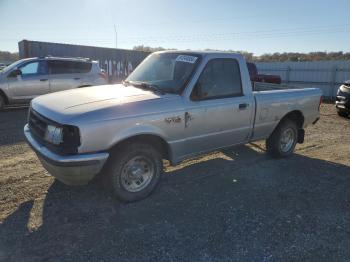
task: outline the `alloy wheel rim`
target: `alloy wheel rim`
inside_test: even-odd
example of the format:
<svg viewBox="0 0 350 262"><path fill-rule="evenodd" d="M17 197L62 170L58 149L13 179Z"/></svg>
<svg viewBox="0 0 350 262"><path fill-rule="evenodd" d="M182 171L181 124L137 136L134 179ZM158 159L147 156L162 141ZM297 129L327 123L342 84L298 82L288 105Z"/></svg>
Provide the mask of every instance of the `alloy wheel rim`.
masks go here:
<svg viewBox="0 0 350 262"><path fill-rule="evenodd" d="M282 152L289 152L293 146L295 141L295 133L293 129L292 128L288 128L284 130L281 136L280 143L280 148Z"/></svg>
<svg viewBox="0 0 350 262"><path fill-rule="evenodd" d="M123 186L127 191L135 193L141 191L149 185L153 177L154 173L154 165L152 161L146 157L142 156L137 156L130 159L124 166L122 170L121 177L121 182Z"/></svg>

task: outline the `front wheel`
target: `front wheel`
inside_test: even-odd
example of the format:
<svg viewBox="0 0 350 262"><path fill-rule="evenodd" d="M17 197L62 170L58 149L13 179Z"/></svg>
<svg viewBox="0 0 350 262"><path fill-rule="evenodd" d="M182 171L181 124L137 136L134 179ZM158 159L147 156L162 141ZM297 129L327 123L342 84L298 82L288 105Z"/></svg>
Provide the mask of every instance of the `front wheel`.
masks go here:
<svg viewBox="0 0 350 262"><path fill-rule="evenodd" d="M162 160L159 152L150 145L143 143L133 143L118 149L120 150L113 153L107 164L105 177L106 179L106 185L110 187L115 195L121 200L125 202L134 202L145 198L154 191L159 181L163 166L162 165Z"/></svg>
<svg viewBox="0 0 350 262"><path fill-rule="evenodd" d="M298 135L298 131L296 123L290 120L285 120L278 125L271 135L266 141L266 145L267 151L270 154L274 157L278 158L287 157L293 154L297 141Z"/></svg>

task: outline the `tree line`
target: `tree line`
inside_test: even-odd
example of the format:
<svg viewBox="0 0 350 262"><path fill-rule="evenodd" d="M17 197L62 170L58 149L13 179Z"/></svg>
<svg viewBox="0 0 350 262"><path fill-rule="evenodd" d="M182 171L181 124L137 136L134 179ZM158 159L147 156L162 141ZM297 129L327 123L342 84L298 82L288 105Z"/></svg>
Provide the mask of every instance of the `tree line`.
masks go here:
<svg viewBox="0 0 350 262"><path fill-rule="evenodd" d="M19 59L19 54L17 53L13 53L5 51L0 51L0 61L6 61L8 62L15 61Z"/></svg>
<svg viewBox="0 0 350 262"><path fill-rule="evenodd" d="M247 61L260 62L281 62L292 61L296 62L309 61L337 60L350 60L350 52L341 52L343 51L335 52L319 52L299 53L299 52L269 53L257 56L252 53L244 51L228 50L206 49L206 51L223 51L239 53L245 57ZM143 51L147 52L151 52L169 50L177 50L175 49L168 49L161 47L152 47L140 45L134 47L133 50Z"/></svg>
<svg viewBox="0 0 350 262"><path fill-rule="evenodd" d="M303 61L312 61L335 60L350 60L350 53L341 51L337 52L314 52L306 53L290 52L266 54L261 55L257 56L252 53L244 51L224 50L206 49L206 51L225 51L239 53L245 57L247 61L260 62L275 62L296 61L294 62ZM141 45L133 47L133 50L143 51L147 52L151 52L169 50L177 50L174 48L172 49L160 47L152 47ZM18 53L13 53L5 51L0 51L0 61L15 61L19 59Z"/></svg>

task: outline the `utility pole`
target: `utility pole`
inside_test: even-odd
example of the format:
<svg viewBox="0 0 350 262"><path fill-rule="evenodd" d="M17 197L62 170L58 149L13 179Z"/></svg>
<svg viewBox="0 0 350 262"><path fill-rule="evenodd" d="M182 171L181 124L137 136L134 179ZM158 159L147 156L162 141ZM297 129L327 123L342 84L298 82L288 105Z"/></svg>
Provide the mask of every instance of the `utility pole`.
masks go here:
<svg viewBox="0 0 350 262"><path fill-rule="evenodd" d="M118 48L117 45L117 31L115 23L114 25L115 36L115 40L116 50Z"/></svg>

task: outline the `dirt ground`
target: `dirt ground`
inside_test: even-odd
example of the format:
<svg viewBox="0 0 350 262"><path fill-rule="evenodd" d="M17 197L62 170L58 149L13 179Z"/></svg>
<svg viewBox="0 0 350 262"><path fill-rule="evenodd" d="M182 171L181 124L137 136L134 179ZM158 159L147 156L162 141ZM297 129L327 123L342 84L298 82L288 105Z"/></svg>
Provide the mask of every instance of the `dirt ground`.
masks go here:
<svg viewBox="0 0 350 262"><path fill-rule="evenodd" d="M153 195L143 201L130 204L121 204L96 184L83 187L68 187L54 180L42 167L34 154L24 141L22 129L26 119L27 109L0 111L0 261L214 261L350 261L350 119L339 118L331 104L322 105L322 119L314 126L310 126L306 131L305 144L298 145L296 154L289 159L275 160L265 154L263 142L213 153L197 159L185 162L178 166L166 169L159 187Z"/></svg>

